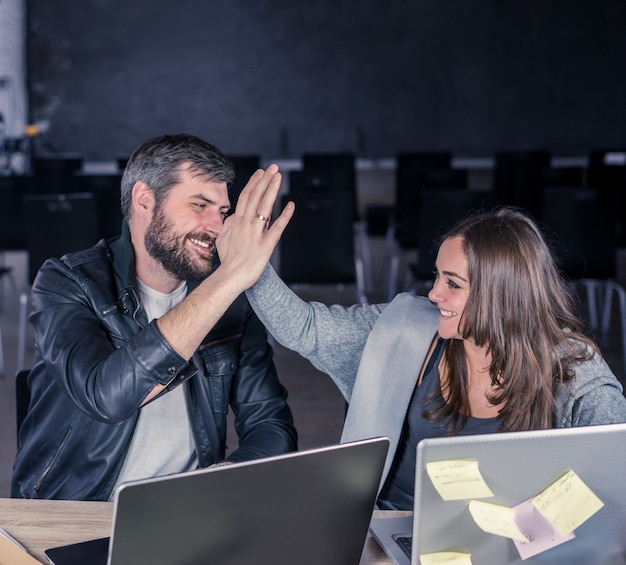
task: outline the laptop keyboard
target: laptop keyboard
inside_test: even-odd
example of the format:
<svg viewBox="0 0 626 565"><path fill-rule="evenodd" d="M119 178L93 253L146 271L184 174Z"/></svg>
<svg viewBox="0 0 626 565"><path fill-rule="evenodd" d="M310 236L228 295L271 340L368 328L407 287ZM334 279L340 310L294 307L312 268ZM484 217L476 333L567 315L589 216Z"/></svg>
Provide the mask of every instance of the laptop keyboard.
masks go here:
<svg viewBox="0 0 626 565"><path fill-rule="evenodd" d="M407 556L411 559L412 545L412 536L397 536L395 540Z"/></svg>

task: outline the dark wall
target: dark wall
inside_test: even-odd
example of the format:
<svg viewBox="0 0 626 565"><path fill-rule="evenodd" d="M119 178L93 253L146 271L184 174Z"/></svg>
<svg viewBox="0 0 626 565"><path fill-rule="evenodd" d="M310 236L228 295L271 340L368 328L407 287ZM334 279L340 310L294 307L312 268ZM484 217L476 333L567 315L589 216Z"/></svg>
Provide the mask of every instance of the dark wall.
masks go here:
<svg viewBox="0 0 626 565"><path fill-rule="evenodd" d="M27 2L30 119L49 121L49 131L36 140L38 149L82 153L86 158L107 160L130 152L142 139L163 133L185 131L201 135L230 154L257 153L267 157L288 157L311 151L349 150L365 157L389 156L400 150L447 149L461 156L488 155L499 149L549 148L557 155L586 155L591 147L623 147L626 143L626 2L620 0L316 0L56 0Z"/></svg>

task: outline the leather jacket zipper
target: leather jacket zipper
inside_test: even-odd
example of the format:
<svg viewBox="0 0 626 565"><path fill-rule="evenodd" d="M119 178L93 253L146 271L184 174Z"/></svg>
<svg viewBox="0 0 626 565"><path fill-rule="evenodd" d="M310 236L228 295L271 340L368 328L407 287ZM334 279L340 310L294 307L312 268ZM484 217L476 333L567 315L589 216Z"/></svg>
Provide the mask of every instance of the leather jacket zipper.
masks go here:
<svg viewBox="0 0 626 565"><path fill-rule="evenodd" d="M37 493L46 477L58 458L60 453L67 442L72 431L71 427L67 432L63 439L52 460L46 467L35 484L34 489L35 493Z"/></svg>
<svg viewBox="0 0 626 565"><path fill-rule="evenodd" d="M109 315L118 309L123 315L130 314L131 309L124 304L125 300L128 298L132 301L132 318L139 327L143 329L144 325L138 319L138 314L141 308L139 300L133 288L127 288L129 289L124 289L122 293L114 305L113 304L101 310L101 315L104 317Z"/></svg>
<svg viewBox="0 0 626 565"><path fill-rule="evenodd" d="M239 339L243 336L243 333L239 333L227 337L211 341L211 342L201 344L196 351L196 353L208 347L211 347L218 344L234 340Z"/></svg>

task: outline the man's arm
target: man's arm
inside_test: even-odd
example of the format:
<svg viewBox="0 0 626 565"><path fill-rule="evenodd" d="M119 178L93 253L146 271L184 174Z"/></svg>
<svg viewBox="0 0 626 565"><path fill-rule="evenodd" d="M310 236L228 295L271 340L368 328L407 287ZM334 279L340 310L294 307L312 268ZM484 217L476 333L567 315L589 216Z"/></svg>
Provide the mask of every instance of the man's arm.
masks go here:
<svg viewBox="0 0 626 565"><path fill-rule="evenodd" d="M261 274L293 213L293 205L287 207L273 225L268 229L268 222L259 219L259 215L269 218L280 188L281 176L276 165L271 165L266 171L260 170L253 175L240 195L234 216L226 220L220 239L229 241L233 231L237 232L239 249L234 249L232 253L225 251L220 257L220 266L180 303L157 321L159 331L176 352L185 359L190 359L205 337L237 297L251 285ZM147 396L144 403L158 395L167 385L158 384Z"/></svg>
<svg viewBox="0 0 626 565"><path fill-rule="evenodd" d="M58 384L81 410L100 421L119 422L129 417L144 403L162 391L173 378L184 380L196 371L188 361L201 342L248 283L246 269L232 269L232 261L220 267L180 304L158 321L131 335L137 329L133 317L113 308L103 317L100 308L109 307L113 301L108 296L101 298L107 303L92 303L93 293L99 288L113 286L113 281L99 280L108 276L108 266L98 274L98 280L82 280L80 264L75 271L59 260L51 260L41 269L33 286L33 312L30 318L35 330L38 351ZM266 197L267 205L273 205L280 183L280 176L274 167L255 174L242 193L243 201L259 207ZM259 230L263 246L271 236L277 242L288 219L280 220L269 230L265 230L264 223L249 214L245 216L246 228ZM270 249L266 254L269 261Z"/></svg>

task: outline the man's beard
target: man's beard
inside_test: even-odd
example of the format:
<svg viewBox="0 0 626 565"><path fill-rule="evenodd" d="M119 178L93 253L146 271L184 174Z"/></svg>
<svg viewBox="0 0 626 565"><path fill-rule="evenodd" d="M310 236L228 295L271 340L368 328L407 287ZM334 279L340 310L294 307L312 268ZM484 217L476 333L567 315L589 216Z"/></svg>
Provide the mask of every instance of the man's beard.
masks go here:
<svg viewBox="0 0 626 565"><path fill-rule="evenodd" d="M215 238L209 236L205 233L178 235L174 232L173 223L165 217L161 208L157 206L152 220L145 234L145 246L150 256L159 262L164 269L179 280L194 281L199 281L204 279L216 269L218 262L215 245ZM211 247L207 250L211 256L202 264L195 262L189 257L185 248L185 240L191 238L208 243Z"/></svg>

